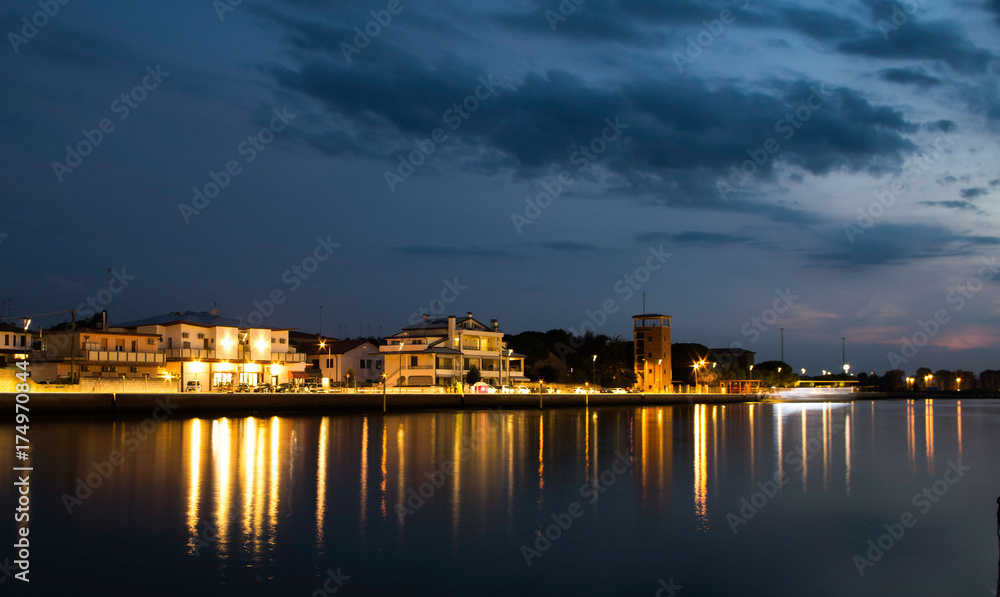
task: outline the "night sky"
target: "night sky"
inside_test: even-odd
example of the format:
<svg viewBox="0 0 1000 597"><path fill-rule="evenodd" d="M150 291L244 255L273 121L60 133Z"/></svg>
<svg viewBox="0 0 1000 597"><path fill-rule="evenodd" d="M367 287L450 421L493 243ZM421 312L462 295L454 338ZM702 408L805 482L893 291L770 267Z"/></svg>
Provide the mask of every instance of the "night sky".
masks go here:
<svg viewBox="0 0 1000 597"><path fill-rule="evenodd" d="M394 334L424 310L499 319L505 332L559 328L631 337L631 316L642 311L672 315L674 341L753 349L759 362L779 357L779 328L785 328L785 361L810 373L840 368L842 336L853 371L997 368L998 326L996 200L1000 193L999 1L915 2L597 1L507 1L176 1L156 3L70 1L49 18L35 1L11 0L0 13L7 44L2 54L2 290L14 316L67 309L103 295L108 267L120 273L110 312L118 322L173 311L218 309L229 317L269 316L266 324L317 331L321 304L326 335ZM904 351L903 337L923 346Z"/></svg>

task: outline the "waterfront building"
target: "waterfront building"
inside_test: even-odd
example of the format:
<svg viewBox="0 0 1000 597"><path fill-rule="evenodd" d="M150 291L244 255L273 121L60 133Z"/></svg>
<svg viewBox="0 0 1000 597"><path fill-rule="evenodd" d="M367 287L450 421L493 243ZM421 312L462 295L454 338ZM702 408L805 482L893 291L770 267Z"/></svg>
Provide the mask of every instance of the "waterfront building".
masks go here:
<svg viewBox="0 0 1000 597"><path fill-rule="evenodd" d="M473 365L480 370L483 381L495 386L519 384L528 381L524 374L524 356L507 348L497 320L493 318L488 326L473 318L471 311L463 317L432 318L426 315L419 321L387 339L387 344L379 347L385 362L386 383L388 387L407 386L413 387L452 386L460 382Z"/></svg>
<svg viewBox="0 0 1000 597"><path fill-rule="evenodd" d="M4 366L18 361L27 359L33 351L35 342L34 335L31 331L13 324L9 323L0 322L0 366Z"/></svg>
<svg viewBox="0 0 1000 597"><path fill-rule="evenodd" d="M86 378L143 379L154 379L162 377L165 361L164 354L158 348L158 335L151 333L145 333L120 328L100 329L81 328L76 330L52 329L42 331L42 350L31 358L32 379L39 382L74 381Z"/></svg>
<svg viewBox="0 0 1000 597"><path fill-rule="evenodd" d="M262 383L280 384L306 378L306 355L298 352L289 342L289 328L276 328L249 325L240 320L220 316L217 310L209 312L173 312L124 323L118 326L157 337L157 348L166 358L161 374L177 380L179 389L189 389L188 381L196 382L200 391L220 391L242 383L252 387Z"/></svg>
<svg viewBox="0 0 1000 597"><path fill-rule="evenodd" d="M298 332L290 332L290 340L300 353L305 354L308 365L306 372L310 377L326 380L323 384L357 384L361 385L382 384L383 356L378 346L367 340L343 340ZM348 379L349 371L353 371L353 379Z"/></svg>
<svg viewBox="0 0 1000 597"><path fill-rule="evenodd" d="M671 339L670 316L658 314L633 315L633 328L635 352L635 371L638 386L643 392L656 393L670 392L672 388Z"/></svg>

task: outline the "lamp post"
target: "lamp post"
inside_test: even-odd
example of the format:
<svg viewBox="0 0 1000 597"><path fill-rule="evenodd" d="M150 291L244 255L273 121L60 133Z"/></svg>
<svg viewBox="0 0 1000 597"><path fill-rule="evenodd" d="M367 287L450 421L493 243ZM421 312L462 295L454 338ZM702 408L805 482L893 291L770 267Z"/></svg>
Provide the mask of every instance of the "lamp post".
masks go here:
<svg viewBox="0 0 1000 597"><path fill-rule="evenodd" d="M597 387L596 380L596 361L597 355L595 354L596 355L592 355L592 367L593 383L595 387Z"/></svg>
<svg viewBox="0 0 1000 597"><path fill-rule="evenodd" d="M657 393L662 393L662 389L661 385L662 381L661 368L662 362L662 358L658 359L657 370L654 374L654 383L656 387Z"/></svg>
<svg viewBox="0 0 1000 597"><path fill-rule="evenodd" d="M957 387L957 391L960 391L961 389L961 378L959 377L956 378Z"/></svg>

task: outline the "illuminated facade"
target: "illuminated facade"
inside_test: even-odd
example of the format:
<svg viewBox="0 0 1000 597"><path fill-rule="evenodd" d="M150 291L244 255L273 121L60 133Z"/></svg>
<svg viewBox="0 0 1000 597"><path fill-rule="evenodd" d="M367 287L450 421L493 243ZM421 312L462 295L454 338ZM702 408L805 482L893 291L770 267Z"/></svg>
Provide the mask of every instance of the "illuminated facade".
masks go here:
<svg viewBox="0 0 1000 597"><path fill-rule="evenodd" d="M490 327L478 321L468 312L466 317L429 318L426 314L422 321L405 328L399 333L387 339L388 344L379 347L385 362L387 386L451 386L462 381L464 375L473 365L478 368L485 382L495 386L524 383L528 380L524 375L524 356L506 348L497 320L491 320Z"/></svg>
<svg viewBox="0 0 1000 597"><path fill-rule="evenodd" d="M671 342L670 316L657 314L633 315L633 325L635 353L635 371L637 378L637 384L643 392L656 393L670 392L672 387Z"/></svg>
<svg viewBox="0 0 1000 597"><path fill-rule="evenodd" d="M165 365L161 373L177 380L181 390L187 389L189 380L198 382L201 391L216 391L229 388L231 384L246 384L252 387L261 383L285 383L298 378L305 378L305 355L297 352L288 342L288 328L271 328L246 325L243 321L222 317L214 310L210 312L175 312L126 323L120 326L157 337L157 348L165 356Z"/></svg>
<svg viewBox="0 0 1000 597"><path fill-rule="evenodd" d="M22 360L27 359L33 350L34 340L34 335L31 331L13 324L0 322L0 366Z"/></svg>

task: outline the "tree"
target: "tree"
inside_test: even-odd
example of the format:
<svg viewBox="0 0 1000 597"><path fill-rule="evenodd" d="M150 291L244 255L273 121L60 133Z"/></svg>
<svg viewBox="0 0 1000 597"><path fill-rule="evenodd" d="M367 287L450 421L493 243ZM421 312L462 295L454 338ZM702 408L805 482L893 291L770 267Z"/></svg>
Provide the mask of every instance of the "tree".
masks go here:
<svg viewBox="0 0 1000 597"><path fill-rule="evenodd" d="M924 367L916 369L914 384L915 388L924 389L925 391L929 383L933 383L928 378L932 373L931 369Z"/></svg>
<svg viewBox="0 0 1000 597"><path fill-rule="evenodd" d="M878 388L882 391L898 391L906 388L905 376L905 372L898 369L888 370L882 377Z"/></svg>
<svg viewBox="0 0 1000 597"><path fill-rule="evenodd" d="M701 344L691 343L676 343L671 345L671 360L672 376L674 381L689 384L694 384L694 364L707 358L709 353L709 348ZM703 383L700 370L698 381Z"/></svg>
<svg viewBox="0 0 1000 597"><path fill-rule="evenodd" d="M469 369L465 375L465 383L469 385L473 385L481 381L482 377L479 369L477 365L472 365Z"/></svg>

